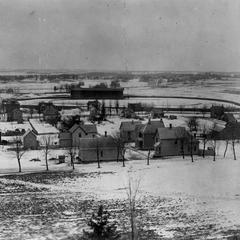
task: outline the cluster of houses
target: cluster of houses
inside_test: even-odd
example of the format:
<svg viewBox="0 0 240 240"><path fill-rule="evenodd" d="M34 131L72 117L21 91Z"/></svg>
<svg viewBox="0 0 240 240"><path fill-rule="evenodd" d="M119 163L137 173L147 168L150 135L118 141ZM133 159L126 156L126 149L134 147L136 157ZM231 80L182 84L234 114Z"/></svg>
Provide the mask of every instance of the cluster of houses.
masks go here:
<svg viewBox="0 0 240 240"><path fill-rule="evenodd" d="M74 149L77 157L81 162L108 161L115 161L122 157L119 153L119 146L115 136L108 135L106 131L104 135L99 134L95 124L88 124L78 121L66 129L60 128L57 124L60 118L59 108L51 103L40 103L38 107L39 113L43 117L38 119L30 118L28 119L31 129L28 129L22 136L22 144L25 149L38 149L44 146L48 137L48 144L53 148ZM125 147L131 143L132 148L134 142L135 150L154 151L154 156L159 157L185 155L196 155L200 153L199 146L199 142L194 133L187 130L183 127L173 127L171 123L166 127L163 121L164 114L161 109L152 109L149 120L145 122L137 120L122 121L119 130L121 141ZM224 108L220 106L214 106L210 109L211 113L211 117L227 123L225 128L218 132L218 139L224 139L234 137L240 140L240 125L231 113L225 113ZM2 105L1 112L6 115L6 121L16 121L19 123L23 123L23 115L20 109L20 104L14 99L3 100ZM128 107L132 112L141 111L143 107L139 104L129 104ZM98 101L94 101L90 104L96 104ZM89 109L92 107L89 103Z"/></svg>
<svg viewBox="0 0 240 240"><path fill-rule="evenodd" d="M154 150L154 157L176 156L181 155L199 154L199 142L196 138L196 136L187 131L184 127L173 127L171 123L169 126L165 126L162 119L158 120L150 120L144 124L139 121L132 121L122 122L120 126L120 135L124 142L135 142L135 148L142 150Z"/></svg>
<svg viewBox="0 0 240 240"><path fill-rule="evenodd" d="M10 122L15 121L18 123L22 123L23 121L23 115L21 110L20 109L20 105L18 101L14 99L4 99L1 104L1 110L0 117L1 121L6 121Z"/></svg>
<svg viewBox="0 0 240 240"><path fill-rule="evenodd" d="M114 138L105 132L104 136L100 135L95 124L74 124L68 131L61 132L56 128L46 123L42 123L31 119L30 122L33 130L29 130L22 136L23 147L26 149L37 149L44 145L46 138L47 137L51 139L49 143L52 147L57 147L67 149L71 149L77 154L77 159L83 162L93 162L98 160L103 161L113 161L117 159L118 147Z"/></svg>
<svg viewBox="0 0 240 240"><path fill-rule="evenodd" d="M69 130L61 132L56 128L49 124L40 122L39 120L31 119L29 121L32 129L27 131L22 137L23 147L27 149L37 149L44 145L44 141L48 136L50 139L50 145L53 146L66 149L74 149L78 159L82 162L109 161L115 161L119 160L123 157L119 152L119 148L118 141L112 136L107 134L106 131L104 135L100 135L97 130L97 126L94 124L75 123ZM124 145L125 144L135 142L136 149L143 150L154 150L154 157L175 156L184 154L187 155L199 153L199 141L182 127L172 127L171 123L168 127L165 127L163 122L161 119L155 120L150 120L146 123L142 123L141 121L125 121L120 124L120 138Z"/></svg>

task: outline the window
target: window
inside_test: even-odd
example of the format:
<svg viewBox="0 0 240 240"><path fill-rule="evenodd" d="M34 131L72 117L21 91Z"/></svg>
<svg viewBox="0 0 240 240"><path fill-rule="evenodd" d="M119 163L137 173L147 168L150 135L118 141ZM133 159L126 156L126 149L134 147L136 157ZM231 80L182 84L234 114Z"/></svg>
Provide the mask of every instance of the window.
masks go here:
<svg viewBox="0 0 240 240"><path fill-rule="evenodd" d="M196 144L194 147L194 150L196 153L197 149Z"/></svg>
<svg viewBox="0 0 240 240"><path fill-rule="evenodd" d="M103 151L101 149L100 156L103 157Z"/></svg>
<svg viewBox="0 0 240 240"><path fill-rule="evenodd" d="M82 136L80 132L79 134L79 138L83 137Z"/></svg>
<svg viewBox="0 0 240 240"><path fill-rule="evenodd" d="M175 140L174 144L177 144L177 140Z"/></svg>

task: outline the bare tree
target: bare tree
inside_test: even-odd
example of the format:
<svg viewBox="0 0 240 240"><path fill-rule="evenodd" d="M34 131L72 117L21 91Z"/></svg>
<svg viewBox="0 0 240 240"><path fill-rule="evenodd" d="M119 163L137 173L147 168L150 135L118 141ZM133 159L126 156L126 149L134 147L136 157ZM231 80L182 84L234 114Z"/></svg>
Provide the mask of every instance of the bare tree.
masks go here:
<svg viewBox="0 0 240 240"><path fill-rule="evenodd" d="M51 142L50 140L50 136L46 136L45 138L44 136L43 143L43 151L45 159L46 169L47 172L49 170L48 163L48 156L50 152L50 146Z"/></svg>
<svg viewBox="0 0 240 240"><path fill-rule="evenodd" d="M134 180L130 177L129 176L127 191L128 204L129 208L129 213L131 229L131 240L136 240L137 238L136 224L135 220L136 216L136 202L137 194L139 193L140 179Z"/></svg>
<svg viewBox="0 0 240 240"><path fill-rule="evenodd" d="M150 156L151 150L149 148L147 158L147 165L150 165Z"/></svg>
<svg viewBox="0 0 240 240"><path fill-rule="evenodd" d="M99 142L97 137L96 140L96 150L97 158L98 168L100 168L100 164L99 151Z"/></svg>
<svg viewBox="0 0 240 240"><path fill-rule="evenodd" d="M74 162L74 158L76 154L76 150L72 145L71 143L71 146L67 149L67 153L70 157L71 165L74 171L75 167Z"/></svg>
<svg viewBox="0 0 240 240"><path fill-rule="evenodd" d="M210 129L205 123L202 127L202 138L203 146L202 157L205 158L206 145L209 139L208 140L208 136L211 130Z"/></svg>
<svg viewBox="0 0 240 240"><path fill-rule="evenodd" d="M226 140L224 154L224 158L225 158L227 151L229 143L229 142L230 141Z"/></svg>
<svg viewBox="0 0 240 240"><path fill-rule="evenodd" d="M119 108L119 101L117 99L115 102L115 107L116 113L118 116Z"/></svg>
<svg viewBox="0 0 240 240"><path fill-rule="evenodd" d="M16 155L18 163L19 171L20 172L22 171L21 164L21 159L25 152L26 152L24 148L22 148L21 143L21 139L18 135L14 140L15 144L15 148L14 148Z"/></svg>
<svg viewBox="0 0 240 240"><path fill-rule="evenodd" d="M121 137L120 134L120 132L116 132L114 136L113 137L115 143L117 148L117 163L119 160L119 156L123 157L122 158L123 167L125 167L125 155L126 149L124 141Z"/></svg>
<svg viewBox="0 0 240 240"><path fill-rule="evenodd" d="M215 122L209 131L207 135L208 140L207 140L212 148L213 152L213 161L216 161L216 148L217 144L218 134L215 130L216 128L216 124Z"/></svg>
<svg viewBox="0 0 240 240"><path fill-rule="evenodd" d="M194 161L193 158L193 142L195 137L193 136L194 132L196 133L198 129L198 122L196 117L190 117L187 121L187 125L190 131L190 153L192 162Z"/></svg>

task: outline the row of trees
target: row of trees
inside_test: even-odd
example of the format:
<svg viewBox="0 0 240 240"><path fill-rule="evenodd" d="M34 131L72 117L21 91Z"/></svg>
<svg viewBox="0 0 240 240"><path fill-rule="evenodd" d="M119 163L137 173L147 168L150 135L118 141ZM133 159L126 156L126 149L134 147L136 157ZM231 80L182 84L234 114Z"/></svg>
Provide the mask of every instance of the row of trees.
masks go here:
<svg viewBox="0 0 240 240"><path fill-rule="evenodd" d="M221 131L216 131L217 127L216 123L213 123L212 126L207 126L206 124L200 125L197 119L197 118L193 117L188 119L187 124L191 134L191 158L193 162L192 146L193 140L194 133L195 135L200 129L201 131L200 139L201 139L203 144L202 157L205 158L206 147L208 143L210 146L213 153L213 161L216 161L216 155L217 141L221 140L225 141L225 145L224 156L225 158L228 148L228 147L231 143L233 154L234 160L236 160L236 154L235 147L238 142L239 142L238 126L235 124L228 124L225 128L225 129ZM184 159L184 155L183 153L183 157Z"/></svg>

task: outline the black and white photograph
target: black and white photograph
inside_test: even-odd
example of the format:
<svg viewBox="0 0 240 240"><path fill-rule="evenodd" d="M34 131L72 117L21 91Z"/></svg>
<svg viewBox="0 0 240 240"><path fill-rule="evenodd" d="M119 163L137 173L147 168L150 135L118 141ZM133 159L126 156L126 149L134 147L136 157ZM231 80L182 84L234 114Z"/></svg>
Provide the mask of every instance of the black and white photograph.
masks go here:
<svg viewBox="0 0 240 240"><path fill-rule="evenodd" d="M240 240L240 0L0 0L0 240L196 240Z"/></svg>

